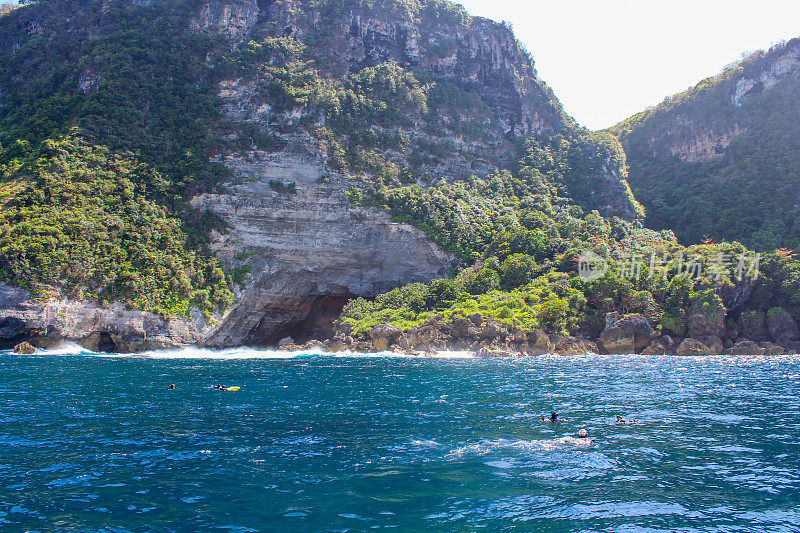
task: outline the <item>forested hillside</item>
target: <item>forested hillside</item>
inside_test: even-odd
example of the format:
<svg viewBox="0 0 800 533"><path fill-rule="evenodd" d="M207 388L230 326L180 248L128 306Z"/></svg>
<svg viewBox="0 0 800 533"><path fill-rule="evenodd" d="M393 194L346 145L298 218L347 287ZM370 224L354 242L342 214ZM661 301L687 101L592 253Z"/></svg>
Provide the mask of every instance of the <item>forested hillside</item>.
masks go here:
<svg viewBox="0 0 800 533"><path fill-rule="evenodd" d="M187 207L186 200L197 193L211 189L230 173L215 161L219 154L256 148L276 153L286 144L280 135L300 126L319 142L331 171L393 186L411 182L432 183L441 178L466 178L472 171L483 173L513 165L525 136L539 129L570 131L573 127L548 88L530 76L515 91L493 90L487 85L509 83L500 69L485 75L484 84L470 86L460 74L481 65L460 63L443 73L431 58L445 58L454 52L455 42L438 37L452 27L476 34L499 31L446 2L394 2L379 6L361 2L205 4L189 0L168 3L54 0L34 2L0 17L0 60L0 168L4 177L0 246L3 279L46 294L55 290L82 297L128 302L144 309L171 311L192 303L210 311L227 307L233 301L225 278L204 245L208 229L221 224ZM406 57L394 57L390 47L375 46L365 64L342 62L336 30L353 11L384 20L414 20L423 29ZM247 80L259 100L268 103L271 117L252 116L235 125L223 115L217 83L230 78ZM593 194L580 198L587 206L632 214L631 199L596 180ZM172 245L146 236L161 224L114 200L121 185L136 205L148 206L170 221L158 233L179 239ZM584 135L583 150L610 150ZM517 54L511 33L501 28L500 40ZM230 11L251 27L235 26L242 21L214 18ZM575 192L587 190L580 183L566 181L559 185ZM300 125L284 119L297 111L304 117ZM522 53L523 69L533 73L529 58ZM596 163L592 179L599 180L603 170ZM99 246L93 239L105 240L111 249Z"/></svg>
<svg viewBox="0 0 800 533"><path fill-rule="evenodd" d="M187 210L185 200L192 191L210 186L226 173L221 166L209 162L209 129L219 121L218 105L202 60L214 47L213 39L189 31L184 7L179 1L143 11L111 3L50 1L22 7L0 17L0 88L0 171L2 175L3 210L0 214L0 277L45 295L54 291L101 301L123 301L147 310L170 313L195 305L209 312L228 307L234 301L221 267L205 248L205 216Z"/></svg>
<svg viewBox="0 0 800 533"><path fill-rule="evenodd" d="M630 165L630 183L637 197L647 207L647 222L651 227L674 229L680 240L686 243L698 243L707 237L714 240L735 239L761 251L771 251L781 247L800 249L800 122L800 40L793 40L765 52L759 52L685 92L674 96L613 128L625 147Z"/></svg>
<svg viewBox="0 0 800 533"><path fill-rule="evenodd" d="M744 185L758 168L773 187L771 202L789 206L792 135L780 130L786 145L757 144L757 133L791 117L792 76L739 90L729 115L702 114L716 136L713 150L689 137L687 154L649 142L659 136L681 138L683 130L670 130L668 109L655 109L615 129L629 148L639 189L650 203L651 230L628 184L627 155L615 135L579 128L537 74L532 59L507 26L469 15L460 6L441 0L257 0L152 2L147 0L42 0L2 14L0 23L0 281L29 289L40 302L55 295L107 305L113 302L171 317L202 309L215 329L213 345L270 344L289 334L305 339L328 335L342 305L351 298L338 323L358 338L385 322L406 328L477 312L512 327L596 337L608 312L639 313L661 332L690 336L692 315L722 311L722 318L736 323L744 313L778 309L796 317L800 314L800 270L790 251L762 257L760 277L744 277L741 261L755 257L738 242L681 247L671 230L690 243L707 234L716 239L742 239L767 252L787 243L796 222L788 206L768 223L759 218L769 207ZM669 109L711 109L744 86L728 73L670 104ZM652 197L679 188L684 192L666 198L686 205L679 224ZM577 268L588 255L609 266L599 277L581 278ZM706 182L679 169L739 169ZM761 76L771 55L738 67L742 74ZM656 185L642 176L660 165L675 170ZM737 146L748 142L761 147L751 159L738 157ZM735 190L743 192L741 205L721 201ZM762 224L753 232L741 210L756 209L750 218ZM684 268L689 256L704 274ZM637 258L635 277L629 270L631 258ZM451 277L430 281L451 268Z"/></svg>

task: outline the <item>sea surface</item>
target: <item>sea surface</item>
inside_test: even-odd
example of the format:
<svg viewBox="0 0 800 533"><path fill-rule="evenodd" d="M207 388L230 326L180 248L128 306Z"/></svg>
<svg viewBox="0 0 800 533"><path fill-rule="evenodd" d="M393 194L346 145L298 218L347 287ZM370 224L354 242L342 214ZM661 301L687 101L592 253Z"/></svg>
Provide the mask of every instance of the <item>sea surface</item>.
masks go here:
<svg viewBox="0 0 800 533"><path fill-rule="evenodd" d="M800 357L727 357L585 356L486 360L453 353L436 358L307 354L236 350L218 352L191 350L130 356L102 356L71 348L27 357L0 352L0 531L98 531L390 531L683 532L800 532ZM542 422L541 416L555 408L565 420L559 423ZM237 393L214 390L214 384L242 387ZM634 424L615 424L615 414L638 421ZM587 429L594 442L577 438L580 428Z"/></svg>

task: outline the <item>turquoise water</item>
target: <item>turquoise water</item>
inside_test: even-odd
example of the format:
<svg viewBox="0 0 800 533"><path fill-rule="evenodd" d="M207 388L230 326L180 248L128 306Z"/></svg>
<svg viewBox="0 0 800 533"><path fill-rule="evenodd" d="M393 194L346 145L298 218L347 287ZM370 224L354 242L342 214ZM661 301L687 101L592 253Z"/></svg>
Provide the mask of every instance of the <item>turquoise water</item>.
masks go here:
<svg viewBox="0 0 800 533"><path fill-rule="evenodd" d="M89 354L21 357L4 352L0 358L0 526L3 530L212 531L367 531L372 529L453 531L800 532L800 357L700 358L625 356L552 357L506 360L307 356L290 357L268 352L235 351L218 353L195 351L144 357L100 357ZM555 407L567 420L559 424L543 423L539 417ZM592 445L573 438L581 427L597 439ZM219 392L210 387L216 383L242 386L239 392ZM635 425L614 425L616 413L639 420Z"/></svg>

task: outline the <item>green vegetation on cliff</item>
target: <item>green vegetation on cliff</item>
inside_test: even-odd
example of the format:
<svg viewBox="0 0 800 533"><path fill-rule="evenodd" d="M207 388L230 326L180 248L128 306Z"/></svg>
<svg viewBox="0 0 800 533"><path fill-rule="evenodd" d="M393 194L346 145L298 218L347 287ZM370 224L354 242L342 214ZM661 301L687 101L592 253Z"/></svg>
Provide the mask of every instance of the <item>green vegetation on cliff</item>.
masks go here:
<svg viewBox="0 0 800 533"><path fill-rule="evenodd" d="M719 306L734 320L740 313L785 306L794 317L800 315L800 263L787 252L759 256L738 243L709 243L687 247L679 245L671 231L656 232L642 227L641 222L601 216L597 210L586 212L585 202L592 206L592 197L571 192L592 175L593 152L602 161L607 157L589 136L575 135L532 139L517 170L454 183L443 182L432 187L379 185L370 189L353 189L351 198L360 204L387 207L395 220L413 224L461 260L462 267L452 278L411 285L378 297L374 302L356 298L345 307L340 322L351 327L354 335L364 335L377 324L388 323L407 329L435 318L446 321L475 313L522 329L599 336L606 312L641 313L664 333L687 337L691 312ZM577 260L588 251L607 263L609 269L598 279L580 279Z"/></svg>
<svg viewBox="0 0 800 533"><path fill-rule="evenodd" d="M753 54L742 62L653 108L638 114L612 129L624 144L630 166L630 183L637 198L647 207L647 225L659 229L674 229L681 242L697 243L708 237L717 240L735 239L760 251L771 251L781 247L800 249L800 213L797 206L800 195L800 79L794 74L783 75L772 70L775 62L786 61L790 68L800 46L800 40L794 40L768 51Z"/></svg>
<svg viewBox="0 0 800 533"><path fill-rule="evenodd" d="M607 311L640 312L664 330L684 336L692 309L724 307L730 313L757 313L779 308L796 317L800 312L800 268L789 252L765 256L757 283L739 281L735 266L726 266L726 276L690 278L678 258L690 254L710 269L720 255L735 257L748 252L740 243L680 246L671 231L674 227L688 244L707 234L768 250L798 242L794 173L797 168L795 79L748 97L737 110L715 113L730 96L737 69L615 129L629 151L632 178L647 204L654 231L642 226L643 210L628 187L626 153L614 134L583 131L569 119L507 27L467 15L462 8L440 0L317 0L230 3L230 12L193 0L151 3L125 0L51 0L0 15L0 278L43 295L58 293L105 302L116 301L165 314L185 313L193 305L211 314L232 305L232 284L245 285L251 265L238 265L226 276L208 248L209 229L225 226L189 208L189 199L231 177L219 161L256 159L291 146L328 163L323 181L347 181L353 203L388 210L395 220L413 224L458 259L452 278L399 288L373 300L353 299L340 319L360 335L383 321L407 327L432 318L479 313L520 327L596 335ZM670 122L677 113L700 117L712 132L738 131L721 157L702 163L682 163L650 142L655 135L670 139ZM577 259L588 251L610 265L600 279L582 280L576 274ZM645 261L636 277L625 275L629 255L671 259L658 272ZM283 199L304 194L304 184L272 179L267 185ZM738 67L745 75L768 58L764 57Z"/></svg>
<svg viewBox="0 0 800 533"><path fill-rule="evenodd" d="M0 211L0 278L36 290L59 286L71 289L70 297L129 302L138 308L166 314L186 314L190 303L210 313L233 302L224 274L213 260L190 249L180 220L149 198L158 197L168 185L161 175L129 154L120 156L103 147L90 146L73 135L59 141L45 141L37 156L17 171L18 179L4 186L13 192L13 200Z"/></svg>
<svg viewBox="0 0 800 533"><path fill-rule="evenodd" d="M361 299L354 300L345 308L341 320L352 325L355 334L363 334L378 323L387 322L408 328L436 316L448 319L455 315L467 316L475 312L526 329L543 328L552 331L596 330L606 309L602 304L605 296L584 285L576 275L576 258L587 250L609 259L624 250L656 250L661 254L677 247L670 232L658 233L642 228L641 224L616 217L603 218L597 210L588 211L571 197L573 187L591 189L595 158L605 161L609 156L604 138L599 142L589 135L578 132L569 136L546 136L528 141L526 155L515 172L499 172L482 179L474 177L464 182L441 183L426 189L415 185L391 187L381 184L371 189L351 191L351 199L362 204L387 207L395 220L411 223L422 229L436 242L459 258L464 268L451 280L435 280L428 285L417 284L393 291L371 302ZM630 312L650 312L656 307L645 283L628 283L607 290ZM596 205L590 195L581 198L589 207Z"/></svg>
<svg viewBox="0 0 800 533"><path fill-rule="evenodd" d="M377 190L402 196L404 184L438 182L441 173L466 179L469 168L498 168L511 163L525 142L510 130L501 112L518 120L523 106L536 109L536 117L557 130L535 151L550 162L542 168L550 187L567 197L572 193L586 209L618 209L629 213L634 202L622 179L603 182L603 164L624 170L624 154L599 136L575 132L554 96L535 76L532 63L506 27L471 18L461 7L438 0L382 2L347 0L289 3L234 2L229 9L262 10L261 20L233 42L228 33L202 30L223 12L192 0L146 3L123 0L56 0L35 2L0 17L0 62L0 169L3 183L2 234L3 279L45 294L55 292L124 302L136 307L172 313L194 303L210 312L230 305L232 279L219 275L219 265L206 248L207 232L215 224L187 207L191 195L212 189L227 173L214 156L253 150L277 151L285 147L281 135L304 130L315 138L331 170ZM359 18L346 22L351 14L415 27L419 58L411 62L404 47L397 55L386 43L375 43L376 58L349 64L341 59L339 33L359 34ZM502 53L511 66L481 71L479 84L463 78L461 61L444 77L436 62L458 52L458 39L487 39L482 54ZM233 81L251 91L254 105L270 110L262 119L235 124L224 121L218 83ZM504 223L442 235L430 230L431 237L473 261ZM456 182L423 192L422 196L479 187L476 182ZM390 202L407 216L420 208L399 197ZM295 185L274 180L269 186L280 193L296 193ZM486 195L485 216L497 219L495 200ZM507 201L529 196L531 191L509 190ZM524 90L512 94L510 83L523 75ZM473 230L481 233L480 246L470 242ZM458 171L448 170L455 157L461 161ZM241 283L241 269L230 273Z"/></svg>
<svg viewBox="0 0 800 533"><path fill-rule="evenodd" d="M618 143L611 138L576 131L568 134L545 135L527 140L526 153L516 172L502 171L483 178L472 177L467 180L450 183L443 181L435 186L424 188L417 185L393 186L378 182L365 190L355 189L350 193L353 201L378 207L387 206L396 220L411 223L423 229L433 240L468 264L477 260L489 249L497 251L508 247L533 256L538 260L588 247L586 225L605 223L596 210L616 211L609 203L638 206L627 188L621 188L616 199L594 192L608 190L597 182L602 179L601 166L621 152ZM614 216L610 223L630 234L637 225ZM616 168L624 168L623 155Z"/></svg>
<svg viewBox="0 0 800 533"><path fill-rule="evenodd" d="M190 32L185 14L188 1L141 8L119 4L48 2L18 9L0 18L0 34L19 41L1 56L0 81L4 98L0 107L0 177L3 193L0 215L0 273L2 279L47 295L59 289L71 296L123 302L138 308L168 314L185 313L192 304L209 313L228 307L234 301L225 276L204 245L210 220L185 206L186 195L209 186L225 174L221 166L210 163L209 127L219 122L218 105L202 60L214 45L210 37ZM60 16L64 8L75 8L74 21Z"/></svg>

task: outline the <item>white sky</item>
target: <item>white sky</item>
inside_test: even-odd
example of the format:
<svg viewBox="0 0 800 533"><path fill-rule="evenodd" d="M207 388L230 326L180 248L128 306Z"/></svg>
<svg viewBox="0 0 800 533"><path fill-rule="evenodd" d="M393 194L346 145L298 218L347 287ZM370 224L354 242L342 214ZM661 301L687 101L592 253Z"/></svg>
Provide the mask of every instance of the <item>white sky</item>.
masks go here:
<svg viewBox="0 0 800 533"><path fill-rule="evenodd" d="M742 57L743 53L766 48L778 41L800 36L800 0L528 0L456 0L472 14L512 23L517 36L533 55L540 78L550 85L568 112L580 123L592 129L608 127L718 72L726 65Z"/></svg>

